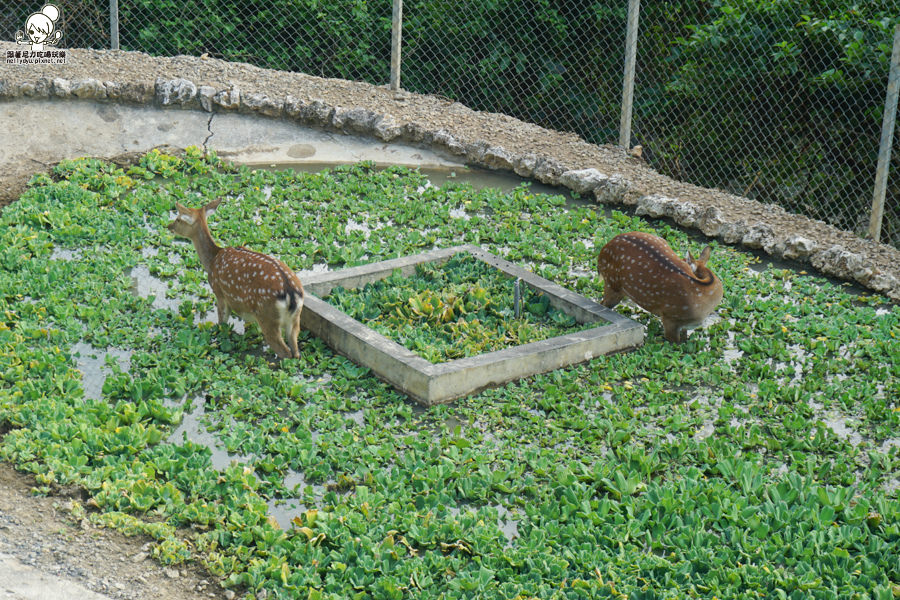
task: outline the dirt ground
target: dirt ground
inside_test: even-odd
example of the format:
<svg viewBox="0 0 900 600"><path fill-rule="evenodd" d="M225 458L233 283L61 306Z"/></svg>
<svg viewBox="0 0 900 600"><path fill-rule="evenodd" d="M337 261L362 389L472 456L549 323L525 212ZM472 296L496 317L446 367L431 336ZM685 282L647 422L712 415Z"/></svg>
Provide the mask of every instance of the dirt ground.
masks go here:
<svg viewBox="0 0 900 600"><path fill-rule="evenodd" d="M76 521L65 508L73 499L59 496L50 497L34 496L31 491L36 484L31 476L19 473L7 463L0 462L0 554L10 555L19 562L116 600L192 600L233 597L231 592L220 587L215 579L196 566L164 567L148 556L151 539L144 537L127 537L113 530L96 527L86 520ZM8 593L0 582L0 598L9 598ZM70 598L78 600L74 594Z"/></svg>

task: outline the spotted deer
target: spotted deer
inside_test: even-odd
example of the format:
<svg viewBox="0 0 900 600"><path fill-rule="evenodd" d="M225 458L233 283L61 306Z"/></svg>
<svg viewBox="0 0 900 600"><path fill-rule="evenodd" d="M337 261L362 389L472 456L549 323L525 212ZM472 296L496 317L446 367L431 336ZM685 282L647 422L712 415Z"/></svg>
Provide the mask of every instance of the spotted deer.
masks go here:
<svg viewBox="0 0 900 600"><path fill-rule="evenodd" d="M679 257L661 237L641 232L631 232L617 235L602 248L598 256L598 271L604 281L603 305L612 308L626 296L647 311L660 317L663 325L666 339L672 342L684 342L687 337L686 329L696 328L714 309L723 298L723 284L706 265L712 249L707 245L696 260L688 251L687 262Z"/></svg>
<svg viewBox="0 0 900 600"><path fill-rule="evenodd" d="M300 327L300 316L304 301L304 291L300 280L290 268L279 259L241 247L220 248L211 237L206 218L220 205L221 199L217 199L196 210L176 203L178 215L168 226L169 231L192 241L217 301L218 323L226 323L232 311L246 321L258 323L264 339L280 358L300 358L297 340ZM286 333L289 346L284 341L282 333Z"/></svg>

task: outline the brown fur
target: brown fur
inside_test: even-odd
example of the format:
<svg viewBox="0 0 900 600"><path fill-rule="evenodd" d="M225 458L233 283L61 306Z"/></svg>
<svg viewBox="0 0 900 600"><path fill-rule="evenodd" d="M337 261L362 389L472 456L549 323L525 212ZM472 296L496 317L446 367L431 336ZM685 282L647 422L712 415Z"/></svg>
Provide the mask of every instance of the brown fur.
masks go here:
<svg viewBox="0 0 900 600"><path fill-rule="evenodd" d="M300 357L297 341L304 298L303 288L299 279L289 267L279 259L241 247L220 248L212 239L207 223L207 215L212 213L220 203L220 199L211 202L199 209L192 209L176 203L179 215L167 228L174 233L191 240L208 275L209 282L217 301L218 323L225 323L232 311L246 321L256 321L266 341L279 357ZM289 347L281 336L283 332L287 333Z"/></svg>
<svg viewBox="0 0 900 600"><path fill-rule="evenodd" d="M641 232L631 232L617 235L602 248L598 256L598 272L604 280L603 305L612 308L626 296L643 308L661 318L667 339L672 342L686 341L686 330L698 326L719 304L723 295L722 283L706 265L712 249L707 245L696 260L688 253L687 261L677 256L663 238Z"/></svg>

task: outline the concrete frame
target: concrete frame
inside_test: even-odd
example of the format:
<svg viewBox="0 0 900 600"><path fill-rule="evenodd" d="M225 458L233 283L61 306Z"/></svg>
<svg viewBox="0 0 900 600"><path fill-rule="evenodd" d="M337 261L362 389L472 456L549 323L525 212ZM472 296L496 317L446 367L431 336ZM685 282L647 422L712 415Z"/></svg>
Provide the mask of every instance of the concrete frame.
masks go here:
<svg viewBox="0 0 900 600"><path fill-rule="evenodd" d="M305 276L303 282L307 295L302 316L302 326L321 338L337 352L370 369L379 377L422 404L428 406L448 402L490 387L533 375L580 363L602 355L641 346L645 337L643 326L585 297L566 289L472 245L462 245L335 271ZM417 265L430 262L443 263L459 252L466 252L549 297L551 305L573 317L580 323L597 322L597 327L523 345L437 364L430 362L338 310L323 300L334 287L355 288L388 277L398 268L405 277L413 274Z"/></svg>

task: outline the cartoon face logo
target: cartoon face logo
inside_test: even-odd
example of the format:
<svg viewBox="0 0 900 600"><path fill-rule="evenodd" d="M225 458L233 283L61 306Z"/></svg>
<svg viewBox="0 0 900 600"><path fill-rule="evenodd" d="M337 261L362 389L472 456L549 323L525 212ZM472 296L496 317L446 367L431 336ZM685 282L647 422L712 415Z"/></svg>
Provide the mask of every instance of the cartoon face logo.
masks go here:
<svg viewBox="0 0 900 600"><path fill-rule="evenodd" d="M25 33L21 31L16 31L16 43L21 44L31 44L33 51L43 51L43 45L56 45L62 37L62 32L56 29L56 22L59 18L60 14L59 8L52 4L46 4L40 11L29 16L26 22Z"/></svg>

